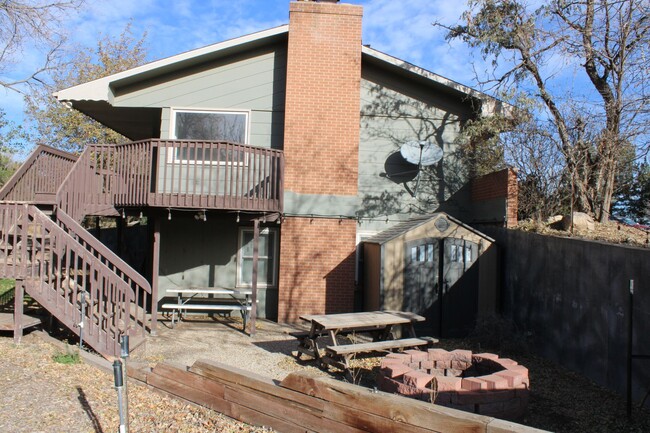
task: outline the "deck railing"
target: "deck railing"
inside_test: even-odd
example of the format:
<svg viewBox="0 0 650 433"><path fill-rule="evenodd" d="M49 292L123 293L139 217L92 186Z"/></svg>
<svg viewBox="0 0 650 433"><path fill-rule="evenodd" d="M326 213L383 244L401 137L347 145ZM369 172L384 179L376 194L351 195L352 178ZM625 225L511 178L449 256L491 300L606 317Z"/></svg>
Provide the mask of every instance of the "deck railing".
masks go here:
<svg viewBox="0 0 650 433"><path fill-rule="evenodd" d="M57 190L61 183L75 163L77 159L75 155L44 145L38 145L32 152L26 160L0 190L0 200L31 202L41 204L54 204Z"/></svg>
<svg viewBox="0 0 650 433"><path fill-rule="evenodd" d="M155 139L119 145L89 145L82 154L78 162L63 183L57 195L57 205L77 221L87 214L103 215L117 207L129 207L150 206L156 207L243 210L277 212L283 209L283 178L284 162L283 153L277 150L223 142Z"/></svg>

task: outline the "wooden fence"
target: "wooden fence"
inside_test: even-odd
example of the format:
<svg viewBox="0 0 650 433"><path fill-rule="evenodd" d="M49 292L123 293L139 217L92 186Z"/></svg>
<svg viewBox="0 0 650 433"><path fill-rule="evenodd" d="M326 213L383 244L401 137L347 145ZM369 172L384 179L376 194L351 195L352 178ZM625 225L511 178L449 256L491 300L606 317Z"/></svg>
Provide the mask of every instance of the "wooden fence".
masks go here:
<svg viewBox="0 0 650 433"><path fill-rule="evenodd" d="M279 432L380 432L384 433L399 432L427 433L436 432L479 432L500 433L511 432L530 433L542 431L510 422L459 411L404 397L373 390L333 379L302 372L291 373L283 381L277 381L213 361L200 360L188 369L161 363L152 369L136 369L130 366L128 375L148 384L153 388L220 412L228 416L253 425L270 427Z"/></svg>

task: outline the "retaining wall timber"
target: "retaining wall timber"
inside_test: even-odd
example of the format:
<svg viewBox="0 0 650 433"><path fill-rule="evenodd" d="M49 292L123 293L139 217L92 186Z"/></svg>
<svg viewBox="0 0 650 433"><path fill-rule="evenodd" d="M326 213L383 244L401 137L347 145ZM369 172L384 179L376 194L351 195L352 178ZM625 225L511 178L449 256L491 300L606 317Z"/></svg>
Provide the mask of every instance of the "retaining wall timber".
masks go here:
<svg viewBox="0 0 650 433"><path fill-rule="evenodd" d="M508 432L531 433L543 431L510 422L468 413L366 388L325 377L319 377L303 372L292 373L280 382L213 361L198 360L189 369L160 363L152 369L139 369L129 368L129 376L146 383L153 388L220 412L226 415L253 425L270 427L279 432L303 432L307 431L340 433L363 432L395 433L400 432L467 432L504 433Z"/></svg>
<svg viewBox="0 0 650 433"><path fill-rule="evenodd" d="M494 238L499 246L502 276L501 287L501 312L504 317L512 320L524 331L530 333L533 345L541 355L588 377L603 386L625 395L626 389L626 362L629 309L629 280L633 278L635 286L634 307L634 335L633 350L635 354L650 355L650 249L616 245L599 242L539 235L521 231L487 227L479 227L483 232ZM636 359L633 363L633 400L638 403L650 388L650 360Z"/></svg>

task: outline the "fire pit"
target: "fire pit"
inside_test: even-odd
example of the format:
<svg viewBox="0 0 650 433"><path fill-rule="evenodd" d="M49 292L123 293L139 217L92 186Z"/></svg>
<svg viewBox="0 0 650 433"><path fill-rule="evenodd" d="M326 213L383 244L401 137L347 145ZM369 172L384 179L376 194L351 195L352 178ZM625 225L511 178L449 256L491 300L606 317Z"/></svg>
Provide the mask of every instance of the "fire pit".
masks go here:
<svg viewBox="0 0 650 433"><path fill-rule="evenodd" d="M381 390L402 395L469 412L505 419L515 420L521 417L525 411L528 403L529 385L528 369L513 360L490 353L473 354L467 350L448 351L441 349L429 349L428 351L410 350L400 353L389 353L382 361L377 381Z"/></svg>

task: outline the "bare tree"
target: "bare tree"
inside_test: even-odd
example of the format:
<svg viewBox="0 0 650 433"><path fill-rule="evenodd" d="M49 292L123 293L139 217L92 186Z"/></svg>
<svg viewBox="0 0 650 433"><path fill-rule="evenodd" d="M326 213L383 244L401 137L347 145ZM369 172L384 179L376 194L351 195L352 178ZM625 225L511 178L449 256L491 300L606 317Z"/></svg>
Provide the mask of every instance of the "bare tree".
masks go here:
<svg viewBox="0 0 650 433"><path fill-rule="evenodd" d="M32 135L35 140L67 151L78 152L82 151L85 145L91 143L117 143L126 141L126 138L78 111L71 109L51 96L53 92L135 67L144 63L146 58L146 33L138 38L132 34L131 25L129 23L118 37L104 37L99 40L95 49L91 50L86 47L76 47L74 56L65 63L49 73L41 86L35 87L25 98L28 116L34 121L35 127Z"/></svg>
<svg viewBox="0 0 650 433"><path fill-rule="evenodd" d="M612 202L621 147L634 143L639 154L648 153L648 69L650 49L650 7L647 0L555 0L531 12L522 0L472 0L462 18L463 24L442 27L449 29L448 38L457 38L480 50L484 58L492 61L496 72L482 79L483 84L491 84L501 91L514 85L540 100L546 110L539 116L551 119L555 141L564 158L574 191L576 208L594 215L601 221L607 220ZM561 80L566 80L566 69L573 67L584 74L575 91L579 96L566 99L573 91Z"/></svg>
<svg viewBox="0 0 650 433"><path fill-rule="evenodd" d="M0 78L0 86L22 93L21 85L26 84L30 85L39 81L39 75L49 71L55 66L60 47L65 39L65 35L60 26L64 14L78 8L83 0L1 0L0 5L0 76L6 76L8 71L21 59L21 54L26 45L32 45L40 49L44 54L43 64L26 76L10 78Z"/></svg>

